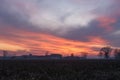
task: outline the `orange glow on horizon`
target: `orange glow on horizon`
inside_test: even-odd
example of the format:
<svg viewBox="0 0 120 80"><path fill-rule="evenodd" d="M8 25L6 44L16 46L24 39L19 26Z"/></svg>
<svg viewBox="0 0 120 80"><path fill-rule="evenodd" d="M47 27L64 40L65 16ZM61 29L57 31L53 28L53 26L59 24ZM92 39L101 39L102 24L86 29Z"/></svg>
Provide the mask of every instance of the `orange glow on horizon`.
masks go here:
<svg viewBox="0 0 120 80"><path fill-rule="evenodd" d="M21 47L16 45L13 45L5 43L0 43L0 50L7 50L14 51L19 50L23 50L25 49Z"/></svg>
<svg viewBox="0 0 120 80"><path fill-rule="evenodd" d="M85 52L89 53L90 54L96 54L96 50L95 52L92 48L99 48L105 45L106 45L107 42L101 38L99 37L89 37L89 41L88 42L76 41L71 40L58 37L47 34L39 33L28 32L22 31L18 31L16 34L16 31L10 33L17 35L15 36L19 36L17 37L9 38L6 36L7 37L0 36L2 44L0 47L0 49L5 49L14 51L21 50L28 50L32 53L40 54L44 54L47 50L48 51L52 53L61 53L63 55L68 55L72 53L74 53L76 55L80 55L80 53Z"/></svg>

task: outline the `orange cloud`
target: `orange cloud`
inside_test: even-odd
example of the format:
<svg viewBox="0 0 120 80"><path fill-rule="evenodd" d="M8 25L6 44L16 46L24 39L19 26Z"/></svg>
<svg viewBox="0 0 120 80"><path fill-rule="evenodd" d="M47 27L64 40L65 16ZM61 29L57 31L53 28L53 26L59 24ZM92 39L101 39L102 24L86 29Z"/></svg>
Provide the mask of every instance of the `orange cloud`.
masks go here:
<svg viewBox="0 0 120 80"><path fill-rule="evenodd" d="M2 42L0 42L0 50L7 50L14 51L18 50L22 50L25 49L21 47L16 45L9 44Z"/></svg>
<svg viewBox="0 0 120 80"><path fill-rule="evenodd" d="M18 30L13 29L15 30L10 32L12 34L14 34L14 36L10 35L12 36L0 36L0 41L2 44L0 47L0 49L5 49L15 51L22 50L26 50L36 54L43 54L47 51L51 52L52 53L61 53L63 55L68 55L72 53L74 53L76 55L80 55L81 52L86 52L90 54L91 55L92 55L96 54L96 50L95 52L92 48L99 48L103 46L108 42L103 39L99 37L89 37L89 42L75 41L67 39L62 38L47 34L31 32L24 31Z"/></svg>

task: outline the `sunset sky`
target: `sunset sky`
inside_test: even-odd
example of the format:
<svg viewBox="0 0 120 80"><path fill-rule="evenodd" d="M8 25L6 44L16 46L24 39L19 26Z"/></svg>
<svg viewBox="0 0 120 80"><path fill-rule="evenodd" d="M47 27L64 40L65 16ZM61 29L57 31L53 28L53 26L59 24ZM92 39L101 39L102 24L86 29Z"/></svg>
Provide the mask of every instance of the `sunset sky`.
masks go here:
<svg viewBox="0 0 120 80"><path fill-rule="evenodd" d="M48 51L51 53L60 53L65 56L70 54L73 53L76 55L80 55L80 53L85 52L89 53L91 55L97 55L100 48L104 46L109 45L115 47L120 47L120 0L0 0L0 51L5 50L17 52L17 55L27 54L26 53L22 53L22 50L24 52L25 51L30 52L36 55L44 55L45 52ZM20 50L21 52L21 53L19 53Z"/></svg>

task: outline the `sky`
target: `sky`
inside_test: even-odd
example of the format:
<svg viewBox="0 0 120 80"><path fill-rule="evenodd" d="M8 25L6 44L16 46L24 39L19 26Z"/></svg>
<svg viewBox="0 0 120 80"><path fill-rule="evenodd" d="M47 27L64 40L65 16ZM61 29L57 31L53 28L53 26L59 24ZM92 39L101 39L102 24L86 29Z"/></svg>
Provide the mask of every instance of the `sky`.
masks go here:
<svg viewBox="0 0 120 80"><path fill-rule="evenodd" d="M76 55L80 55L83 53L87 53L90 55L97 55L101 47L107 46L110 45L110 46L119 48L120 46L120 42L119 44L120 38L120 13L119 9L120 5L120 0L0 0L0 50L6 50L16 52L17 55L21 55L29 53L32 53L36 55L44 55L46 51L50 52L51 53L59 53L65 56L70 54L73 53Z"/></svg>

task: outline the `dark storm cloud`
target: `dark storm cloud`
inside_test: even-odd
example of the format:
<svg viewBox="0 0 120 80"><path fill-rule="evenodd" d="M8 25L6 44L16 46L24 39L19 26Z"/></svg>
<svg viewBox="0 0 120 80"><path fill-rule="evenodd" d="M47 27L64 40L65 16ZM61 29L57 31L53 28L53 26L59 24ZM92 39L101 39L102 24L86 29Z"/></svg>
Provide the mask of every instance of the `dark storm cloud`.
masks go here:
<svg viewBox="0 0 120 80"><path fill-rule="evenodd" d="M10 24L11 26L11 24L17 27L25 23L25 20L21 19L21 15L18 13L13 12L11 9L10 3L9 5L8 2L6 0L2 1L4 0L0 1L0 20L7 24Z"/></svg>
<svg viewBox="0 0 120 80"><path fill-rule="evenodd" d="M111 24L109 22L109 26L100 27L102 26L100 26L101 24L99 21L95 20L90 23L87 28L81 28L83 29L79 28L75 28L69 31L66 35L62 36L62 37L74 40L83 41L87 41L85 42L89 41L89 37L94 36L92 37L97 37L98 36L108 41L109 45L117 47L120 47L119 40L120 42L120 37L119 36L120 32L119 34L113 34L116 33L118 31L120 31L120 16L119 15L115 15L113 18L115 18L116 22L115 22ZM112 29L111 31L108 31L108 27L109 29L111 25Z"/></svg>
<svg viewBox="0 0 120 80"><path fill-rule="evenodd" d="M120 39L120 35L119 37L120 33L117 31L120 31L120 16L118 16L120 15L116 16L116 21L117 19L116 23L113 24L114 26L113 25L114 29L112 32L108 33L108 35L105 35L104 38L108 40L109 40L110 44L116 47L120 47L120 41L119 43ZM119 33L116 33L117 32Z"/></svg>
<svg viewBox="0 0 120 80"><path fill-rule="evenodd" d="M75 28L71 30L65 35L63 37L74 40L78 40L87 41L90 39L87 37L94 36L104 36L106 34L110 34L108 33L107 33L105 29L98 26L99 22L94 20L95 21L92 21L89 25L89 27L81 28Z"/></svg>

